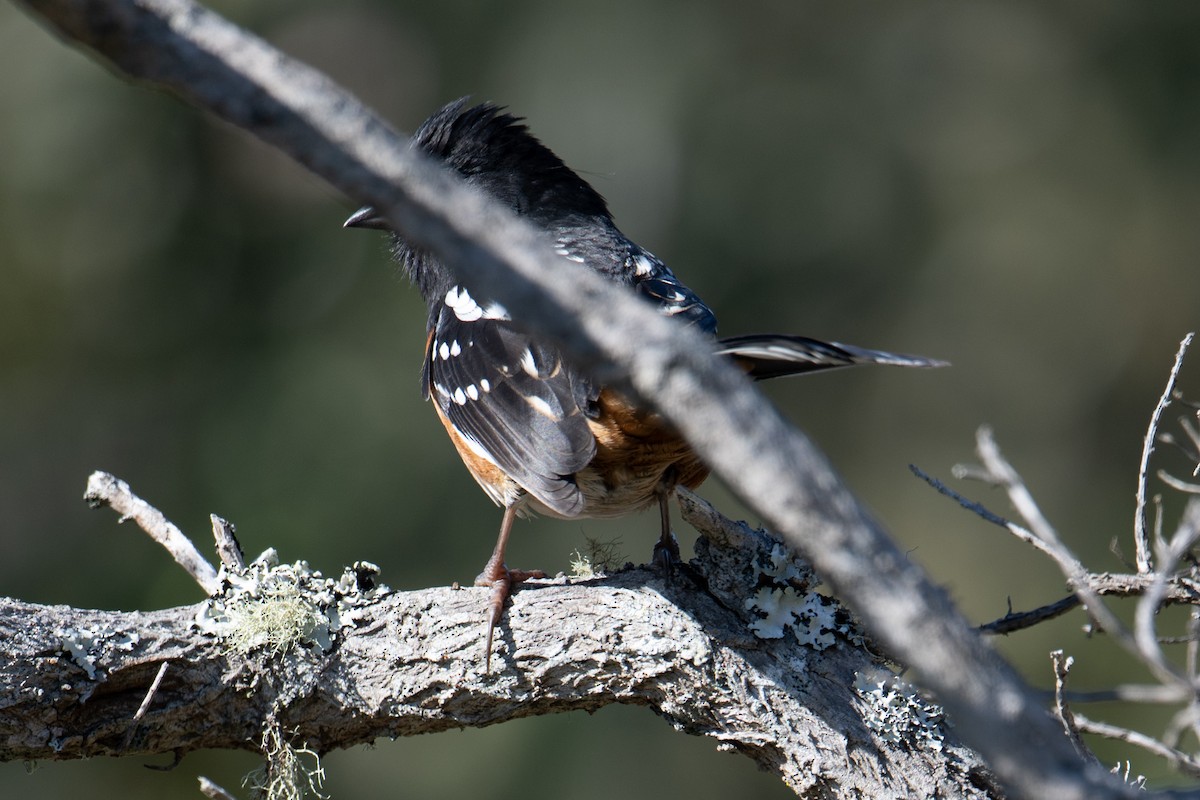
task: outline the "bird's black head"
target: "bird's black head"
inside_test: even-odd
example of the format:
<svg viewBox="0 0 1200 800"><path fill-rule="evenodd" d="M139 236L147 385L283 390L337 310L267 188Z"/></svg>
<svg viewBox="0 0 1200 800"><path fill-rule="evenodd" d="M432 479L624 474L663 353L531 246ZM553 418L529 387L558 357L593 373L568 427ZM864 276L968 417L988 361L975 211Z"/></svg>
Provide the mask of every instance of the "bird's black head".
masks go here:
<svg viewBox="0 0 1200 800"><path fill-rule="evenodd" d="M412 145L440 162L544 231L600 225L607 228L612 221L603 197L528 131L520 119L487 102L467 109L465 97L449 103L424 122L412 137ZM430 305L450 288L454 279L431 254L415 249L397 235L393 236L394 254ZM369 207L358 211L345 222L346 227L389 228L384 220Z"/></svg>

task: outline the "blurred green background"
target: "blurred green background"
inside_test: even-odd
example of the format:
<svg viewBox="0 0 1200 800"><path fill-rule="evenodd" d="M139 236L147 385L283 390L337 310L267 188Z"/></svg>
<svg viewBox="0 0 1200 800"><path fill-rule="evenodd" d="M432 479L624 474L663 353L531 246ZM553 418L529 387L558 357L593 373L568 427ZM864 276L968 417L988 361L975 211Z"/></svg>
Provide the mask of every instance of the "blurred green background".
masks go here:
<svg viewBox="0 0 1200 800"><path fill-rule="evenodd" d="M979 622L1060 598L1064 581L1042 558L939 497L907 472L911 461L1008 513L996 492L949 479L952 464L971 460L975 427L987 422L1068 542L1094 570L1124 568L1108 547L1115 536L1129 554L1135 478L1143 433L1181 336L1200 322L1200 6L1186 2L1146 4L573 2L223 1L216 8L290 53L325 70L407 132L447 100L465 94L506 104L605 195L625 232L664 259L720 313L723 333L778 330L945 358L955 366L935 373L869 369L771 384L768 394L819 443L898 539ZM210 511L233 520L249 553L271 546L332 574L359 558L379 563L390 586L410 589L472 579L489 553L500 514L471 481L417 390L424 308L385 256L381 236L339 228L353 204L266 147L163 94L124 83L5 3L0 8L0 593L36 602L143 610L199 601L199 589L144 534L80 502L88 473L111 470L207 547ZM716 755L714 742L680 736L645 709L613 708L336 752L325 763L334 797L524 797L548 787L569 798L787 796L787 789L740 757ZM148 758L0 767L0 797L194 798L197 773L233 789L256 760L248 753L201 753L168 774L143 770ZM1076 655L1076 689L1146 678L1104 641L1084 638L1079 615L998 642L1034 685L1049 686L1052 648ZM622 537L620 553L646 560L657 526L650 514L615 524L535 521L519 525L509 563L558 571L589 537ZM1098 744L1107 764L1127 757L1159 786L1177 779L1142 753ZM1166 712L1094 707L1087 713L1159 732ZM746 515L715 480L703 492L734 517ZM1200 352L1184 370L1182 385L1200 398Z"/></svg>

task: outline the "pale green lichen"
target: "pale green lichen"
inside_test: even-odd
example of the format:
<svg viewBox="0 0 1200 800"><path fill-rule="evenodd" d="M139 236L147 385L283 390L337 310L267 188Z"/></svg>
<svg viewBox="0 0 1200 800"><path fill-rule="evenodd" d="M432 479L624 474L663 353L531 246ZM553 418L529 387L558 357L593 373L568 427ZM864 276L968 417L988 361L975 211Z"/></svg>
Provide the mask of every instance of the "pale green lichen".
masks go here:
<svg viewBox="0 0 1200 800"><path fill-rule="evenodd" d="M598 573L589 557L576 550L573 553L568 563L571 571L570 576L575 579L588 580L599 577L600 573Z"/></svg>
<svg viewBox="0 0 1200 800"><path fill-rule="evenodd" d="M241 784L250 790L251 796L260 800L302 800L306 797L328 798L321 790L325 777L318 753L305 746L295 747L288 741L277 722L269 722L265 728L261 745L265 763L247 775Z"/></svg>
<svg viewBox="0 0 1200 800"><path fill-rule="evenodd" d="M202 630L219 637L234 651L243 655L260 648L273 655L280 655L299 645L317 647L327 652L337 631L354 624L365 606L390 590L373 582L379 568L364 561L346 569L337 580L326 578L303 561L280 565L274 550L269 550L245 568L235 573L222 568L221 575L225 589L202 606L196 617L196 624Z"/></svg>

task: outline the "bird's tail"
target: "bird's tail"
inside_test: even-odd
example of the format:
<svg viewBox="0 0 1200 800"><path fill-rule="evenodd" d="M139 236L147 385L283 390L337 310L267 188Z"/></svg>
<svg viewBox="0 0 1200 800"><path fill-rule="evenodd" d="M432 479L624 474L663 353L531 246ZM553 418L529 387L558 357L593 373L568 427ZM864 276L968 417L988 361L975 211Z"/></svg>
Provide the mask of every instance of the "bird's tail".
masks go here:
<svg viewBox="0 0 1200 800"><path fill-rule="evenodd" d="M752 334L719 339L717 353L734 359L755 381L862 364L880 364L911 367L930 368L948 366L948 362L921 357L866 349L839 343L830 343L798 336L774 334Z"/></svg>

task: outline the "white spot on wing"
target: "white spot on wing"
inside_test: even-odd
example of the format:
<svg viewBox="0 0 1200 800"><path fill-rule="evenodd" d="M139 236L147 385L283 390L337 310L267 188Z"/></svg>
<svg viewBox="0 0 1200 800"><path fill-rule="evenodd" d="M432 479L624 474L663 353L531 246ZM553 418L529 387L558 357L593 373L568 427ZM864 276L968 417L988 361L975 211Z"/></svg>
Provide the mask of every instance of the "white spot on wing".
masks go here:
<svg viewBox="0 0 1200 800"><path fill-rule="evenodd" d="M531 377L538 378L539 374L534 357L530 349L526 348L521 355L520 364L521 368Z"/></svg>
<svg viewBox="0 0 1200 800"><path fill-rule="evenodd" d="M634 259L634 264L637 276L645 276L651 274L654 270L656 262L645 254L638 254Z"/></svg>
<svg viewBox="0 0 1200 800"><path fill-rule="evenodd" d="M505 308L497 302L490 302L484 307L479 306L464 287L454 286L447 293L445 297L445 303L455 314L458 319L465 322L470 322L482 319L507 320L511 318Z"/></svg>
<svg viewBox="0 0 1200 800"><path fill-rule="evenodd" d="M461 388L456 388L453 393L452 398L455 403L459 405L464 405L467 401L465 394Z"/></svg>
<svg viewBox="0 0 1200 800"><path fill-rule="evenodd" d="M458 341L454 341L451 346L449 350L450 356L458 356L461 352L461 348Z"/></svg>
<svg viewBox="0 0 1200 800"><path fill-rule="evenodd" d="M524 398L532 408L539 413L552 419L557 419L557 416L547 402L541 398L536 396L528 396Z"/></svg>
<svg viewBox="0 0 1200 800"><path fill-rule="evenodd" d="M441 359L446 360L450 357L450 350L446 343L442 342L439 346L438 351Z"/></svg>
<svg viewBox="0 0 1200 800"><path fill-rule="evenodd" d="M491 386L489 380L485 378L480 381L480 387L484 393L490 392Z"/></svg>
<svg viewBox="0 0 1200 800"><path fill-rule="evenodd" d="M466 395L472 400L478 400L480 395L477 387L473 384L467 386L466 391Z"/></svg>

